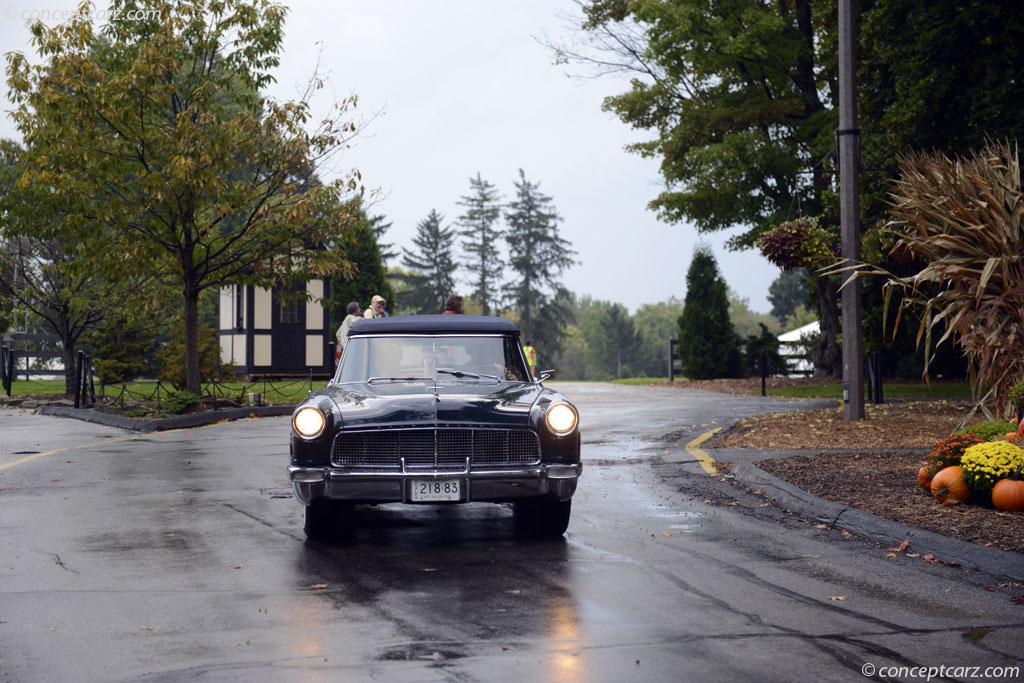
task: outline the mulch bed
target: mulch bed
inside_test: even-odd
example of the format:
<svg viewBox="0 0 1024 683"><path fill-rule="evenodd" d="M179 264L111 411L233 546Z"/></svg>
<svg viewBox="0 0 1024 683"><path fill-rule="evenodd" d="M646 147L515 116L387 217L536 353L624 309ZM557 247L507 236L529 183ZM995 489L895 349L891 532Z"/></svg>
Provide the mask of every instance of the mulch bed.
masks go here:
<svg viewBox="0 0 1024 683"><path fill-rule="evenodd" d="M978 504L943 506L917 485L916 474L923 459L921 453L903 452L841 454L818 453L756 462L758 467L816 496L900 522L904 524L986 546L1024 554L1024 512L1003 512Z"/></svg>
<svg viewBox="0 0 1024 683"><path fill-rule="evenodd" d="M958 428L972 407L970 402L947 400L893 402L879 405L866 404L866 420L845 421L841 404L833 408L759 415L742 420L705 444L710 447L805 450L808 454L756 462L757 466L815 496L858 509L911 526L982 545L1024 554L1024 513L1007 513L979 503L942 506L917 484L917 473L925 454L902 449L926 449ZM680 386L740 394L760 390L760 379L714 380L700 383L680 382ZM777 382L816 383L822 380L769 378ZM849 449L850 453L825 453L819 451ZM980 421L982 416L976 414L970 422Z"/></svg>
<svg viewBox="0 0 1024 683"><path fill-rule="evenodd" d="M822 409L757 415L743 420L728 431L718 435L708 445L712 447L742 447L769 449L877 449L930 448L936 441L949 435L959 427L970 410L970 403L961 401L934 400L865 405L865 420L845 420L842 406Z"/></svg>

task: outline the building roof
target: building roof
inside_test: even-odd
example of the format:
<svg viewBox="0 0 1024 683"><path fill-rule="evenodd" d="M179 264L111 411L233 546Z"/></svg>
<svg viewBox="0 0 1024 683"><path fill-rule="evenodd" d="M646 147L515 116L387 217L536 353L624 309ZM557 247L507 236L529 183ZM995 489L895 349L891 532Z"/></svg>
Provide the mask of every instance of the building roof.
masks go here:
<svg viewBox="0 0 1024 683"><path fill-rule="evenodd" d="M776 338L782 343L791 342L799 342L802 335L817 334L820 330L820 321L815 321L808 324L780 335Z"/></svg>
<svg viewBox="0 0 1024 683"><path fill-rule="evenodd" d="M394 316L385 318L365 319L356 322L349 331L349 336L395 334L423 334L436 335L459 334L520 334L519 328L506 318L458 314L454 315L432 314L428 315Z"/></svg>

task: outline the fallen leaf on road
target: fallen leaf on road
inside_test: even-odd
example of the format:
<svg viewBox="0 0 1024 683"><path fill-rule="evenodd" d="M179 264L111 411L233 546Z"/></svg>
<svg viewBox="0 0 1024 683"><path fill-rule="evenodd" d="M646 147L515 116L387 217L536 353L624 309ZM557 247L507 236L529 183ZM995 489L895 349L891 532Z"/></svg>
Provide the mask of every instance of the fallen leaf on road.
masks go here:
<svg viewBox="0 0 1024 683"><path fill-rule="evenodd" d="M674 532L670 531L663 531L662 534L664 536L672 536Z"/></svg>
<svg viewBox="0 0 1024 683"><path fill-rule="evenodd" d="M844 601L847 599L846 596L829 596L829 600L834 601Z"/></svg>
<svg viewBox="0 0 1024 683"><path fill-rule="evenodd" d="M827 525L823 524L819 524L815 525L816 530L817 529L826 529L828 528Z"/></svg>
<svg viewBox="0 0 1024 683"><path fill-rule="evenodd" d="M898 557L897 553L893 552L889 552L886 556L888 558L893 558Z"/></svg>
<svg viewBox="0 0 1024 683"><path fill-rule="evenodd" d="M927 554L922 557L923 560L930 563L935 563L935 558L933 554Z"/></svg>
<svg viewBox="0 0 1024 683"><path fill-rule="evenodd" d="M902 541L899 547L888 548L887 550L891 552L903 552L909 547L910 543L909 539Z"/></svg>
<svg viewBox="0 0 1024 683"><path fill-rule="evenodd" d="M232 568L237 570L238 569L242 569L244 565L238 564L237 565L233 565L233 567Z"/></svg>
<svg viewBox="0 0 1024 683"><path fill-rule="evenodd" d="M328 584L324 583L320 584L315 584L309 587L312 589L324 589L328 587Z"/></svg>
<svg viewBox="0 0 1024 683"><path fill-rule="evenodd" d="M1017 605L1024 605L1024 596L1017 596L1019 597L1014 597L1010 600L1012 604Z"/></svg>
<svg viewBox="0 0 1024 683"><path fill-rule="evenodd" d="M843 530L841 533L842 536L850 536L851 534L847 530Z"/></svg>

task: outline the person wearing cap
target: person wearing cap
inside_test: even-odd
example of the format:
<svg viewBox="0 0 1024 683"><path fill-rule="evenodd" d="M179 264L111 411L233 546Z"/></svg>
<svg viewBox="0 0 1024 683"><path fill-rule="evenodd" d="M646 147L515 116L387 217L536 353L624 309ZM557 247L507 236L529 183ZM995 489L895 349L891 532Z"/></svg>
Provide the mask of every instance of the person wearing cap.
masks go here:
<svg viewBox="0 0 1024 683"><path fill-rule="evenodd" d="M374 295L369 306L364 311L363 317L367 319L382 318L387 316L385 311L386 303L385 299L379 295Z"/></svg>

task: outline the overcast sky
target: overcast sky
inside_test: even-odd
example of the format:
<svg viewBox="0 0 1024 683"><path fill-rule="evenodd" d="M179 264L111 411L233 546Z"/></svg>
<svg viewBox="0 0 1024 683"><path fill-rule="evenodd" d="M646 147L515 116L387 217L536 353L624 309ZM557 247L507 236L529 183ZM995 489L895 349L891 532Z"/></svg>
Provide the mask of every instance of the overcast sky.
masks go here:
<svg viewBox="0 0 1024 683"><path fill-rule="evenodd" d="M556 40L568 32L563 16L579 12L571 0L377 0L373 2L293 0L287 17L281 63L271 95L279 99L296 99L318 62L329 83L314 102L314 110L325 114L334 100L354 92L359 98L358 116L372 119L365 134L337 165L341 168L359 168L367 186L382 191L374 211L394 223L384 241L410 247L417 223L435 208L452 223L462 211L456 202L469 191L469 178L479 172L509 199L520 168L550 196L563 219L560 234L571 242L580 263L564 274L565 286L578 294L623 303L633 312L641 305L685 296L685 274L699 236L690 225L661 223L645 206L662 189L656 162L625 152L624 145L645 138L600 108L603 97L626 90L624 79L610 76L583 80L568 77L571 67L553 65L552 55L537 39L546 35ZM768 312L767 287L780 272L754 251L728 252L722 246L729 232L709 237L727 284L750 302L752 310ZM30 51L25 20L43 12L74 10L78 3L70 0L0 0L0 49ZM7 114L0 121L0 136L19 138ZM5 113L11 106L5 95L1 104Z"/></svg>

